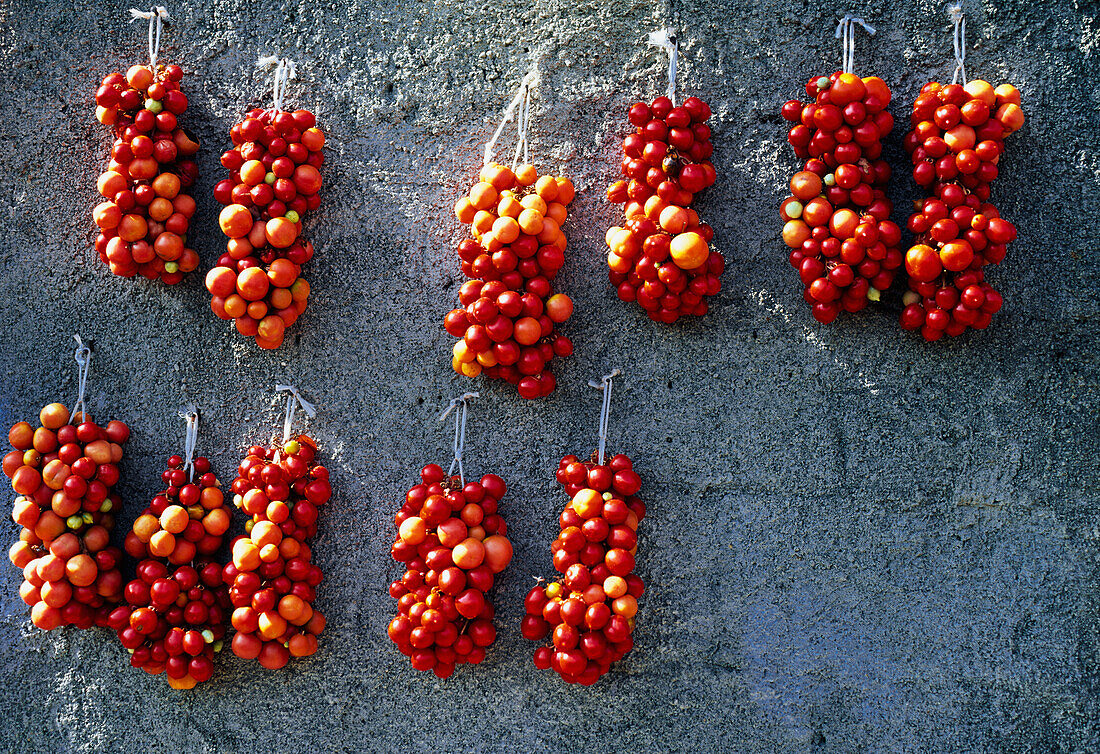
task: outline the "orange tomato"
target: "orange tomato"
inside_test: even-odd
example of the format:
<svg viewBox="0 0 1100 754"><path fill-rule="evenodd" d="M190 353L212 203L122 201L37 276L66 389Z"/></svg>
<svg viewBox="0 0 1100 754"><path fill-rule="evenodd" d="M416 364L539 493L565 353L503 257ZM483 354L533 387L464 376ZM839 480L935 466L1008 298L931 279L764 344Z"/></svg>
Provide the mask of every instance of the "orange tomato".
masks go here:
<svg viewBox="0 0 1100 754"><path fill-rule="evenodd" d="M492 231L495 237L503 244L510 244L518 238L520 231L520 227L515 218L506 216L496 218L492 226Z"/></svg>
<svg viewBox="0 0 1100 754"><path fill-rule="evenodd" d="M928 282L934 280L942 271L942 264L939 256L935 250L925 244L916 244L907 251L905 259L905 265L908 275L918 282Z"/></svg>
<svg viewBox="0 0 1100 754"><path fill-rule="evenodd" d="M121 173L108 170L100 175L97 181L97 188L100 194L107 198L113 198L118 192L127 189L127 180Z"/></svg>
<svg viewBox="0 0 1100 754"><path fill-rule="evenodd" d="M473 206L469 198L464 196L455 203L455 214L458 220L464 224L468 224L472 222L473 218L477 211L477 208Z"/></svg>
<svg viewBox="0 0 1100 754"><path fill-rule="evenodd" d="M486 537L482 543L484 550L484 562L494 574L499 573L506 568L513 556L513 546L505 536L497 534Z"/></svg>
<svg viewBox="0 0 1100 754"><path fill-rule="evenodd" d="M284 217L277 217L267 221L265 228L267 242L276 248L288 248L297 240L298 234L298 228L296 224Z"/></svg>
<svg viewBox="0 0 1100 754"><path fill-rule="evenodd" d="M478 182L470 189L469 196L469 201L477 210L486 210L497 204L498 198L498 192L491 183L485 182Z"/></svg>
<svg viewBox="0 0 1100 754"><path fill-rule="evenodd" d="M562 323L569 319L573 311L573 303L567 295L558 293L551 296L547 301L545 307L547 315L554 323Z"/></svg>
<svg viewBox="0 0 1100 754"><path fill-rule="evenodd" d="M157 517L150 514L143 514L134 522L132 530L142 542L148 543L153 535L160 530L160 523Z"/></svg>
<svg viewBox="0 0 1100 754"><path fill-rule="evenodd" d="M282 539L282 533L277 525L269 521L259 521L253 527L250 537L251 540L256 546L261 548L269 544L273 544L277 545Z"/></svg>
<svg viewBox="0 0 1100 754"><path fill-rule="evenodd" d="M219 225L223 233L231 238L240 238L248 235L253 226L253 220L250 210L242 205L233 204L225 207L219 214Z"/></svg>
<svg viewBox="0 0 1100 754"><path fill-rule="evenodd" d="M251 187L263 183L267 173L267 169L261 161L257 160L248 160L242 164L239 171L240 177L243 183Z"/></svg>
<svg viewBox="0 0 1100 754"><path fill-rule="evenodd" d="M846 208L842 208L834 212L830 218L829 223L830 232L835 238L842 239L852 238L856 228L859 224L859 218L858 214L851 210Z"/></svg>
<svg viewBox="0 0 1100 754"><path fill-rule="evenodd" d="M1021 105L1021 98L1019 90L1011 84L1006 83L996 87L995 92L996 99L995 104L999 106L1006 104L1013 104L1019 106Z"/></svg>
<svg viewBox="0 0 1100 754"><path fill-rule="evenodd" d="M245 538L235 541L232 552L232 559L235 567L241 571L253 571L260 566L259 548L250 540Z"/></svg>
<svg viewBox="0 0 1100 754"><path fill-rule="evenodd" d="M178 176L173 173L165 172L157 176L151 184L153 189L157 196L170 200L175 198L178 195L181 188L181 182Z"/></svg>
<svg viewBox="0 0 1100 754"><path fill-rule="evenodd" d="M125 242L130 243L144 238L148 231L148 225L146 220L143 216L136 214L126 214L121 219L118 225L118 237Z"/></svg>
<svg viewBox="0 0 1100 754"><path fill-rule="evenodd" d="M518 185L523 186L528 186L535 183L538 178L536 167L527 163L518 167L515 172L515 179Z"/></svg>
<svg viewBox="0 0 1100 754"><path fill-rule="evenodd" d="M157 557L168 557L174 551L176 544L175 537L169 532L163 530L159 530L149 539L149 550L151 554Z"/></svg>
<svg viewBox="0 0 1100 754"><path fill-rule="evenodd" d="M517 222L521 231L529 235L537 236L542 230L544 223L544 218L543 213L536 209L532 208L525 208L519 213Z"/></svg>
<svg viewBox="0 0 1100 754"><path fill-rule="evenodd" d="M593 489L586 488L577 492L571 500L571 504L575 512L582 518L587 519L592 518L600 514L603 509L603 500L601 494Z"/></svg>
<svg viewBox="0 0 1100 754"><path fill-rule="evenodd" d="M822 193L822 180L818 175L810 171L801 171L794 174L790 181L790 186L792 194L802 202L806 202L818 196Z"/></svg>
<svg viewBox="0 0 1100 754"><path fill-rule="evenodd" d="M672 240L670 246L670 255L674 263L682 269L689 270L698 268L706 262L709 255L709 248L707 243L700 234L692 232L677 234Z"/></svg>
<svg viewBox="0 0 1100 754"><path fill-rule="evenodd" d="M287 629L287 621L277 611L266 611L260 614L258 621L258 627L261 638L269 641L277 639L283 635Z"/></svg>
<svg viewBox="0 0 1100 754"><path fill-rule="evenodd" d="M541 326L536 318L528 316L523 317L516 321L513 332L513 338L521 345L529 346L537 342L541 335Z"/></svg>
<svg viewBox="0 0 1100 754"><path fill-rule="evenodd" d="M274 344L272 347L276 347L282 342L285 332L285 324L282 318L277 315L269 315L263 317L259 322L257 326L257 334L259 338Z"/></svg>
<svg viewBox="0 0 1100 754"><path fill-rule="evenodd" d="M556 200L564 206L569 204L575 196L575 188L572 182L568 178L562 177L555 177L558 189Z"/></svg>
<svg viewBox="0 0 1100 754"><path fill-rule="evenodd" d="M1025 120L1024 114L1019 105L1010 102L1002 105L997 111L996 118L1006 129L1008 134L1014 132L1021 128Z"/></svg>
<svg viewBox="0 0 1100 754"><path fill-rule="evenodd" d="M688 213L682 208L675 205L668 205L662 209L659 215L659 223L661 228L667 232L675 235L684 231L688 224Z"/></svg>
<svg viewBox="0 0 1100 754"><path fill-rule="evenodd" d="M888 87L882 79L876 76L862 78L868 94L872 95L878 99L883 107L889 104L891 97L891 93Z"/></svg>
<svg viewBox="0 0 1100 754"><path fill-rule="evenodd" d="M824 197L818 196L810 200L805 204L802 215L804 222L811 227L816 227L825 226L829 221L833 213L833 207Z"/></svg>
<svg viewBox="0 0 1100 754"><path fill-rule="evenodd" d="M217 508L207 513L202 520L204 530L209 534L213 536L221 536L228 530L230 523L230 518L228 512L223 508Z"/></svg>
<svg viewBox="0 0 1100 754"><path fill-rule="evenodd" d="M486 547L481 541L473 537L469 537L456 545L452 552L452 558L455 565L462 569L469 570L478 567L484 561L486 554Z"/></svg>
<svg viewBox="0 0 1100 754"><path fill-rule="evenodd" d="M973 260L974 255L973 250L969 243L964 240L955 240L943 244L939 251L940 261L945 269L956 272L966 269Z"/></svg>
<svg viewBox="0 0 1100 754"><path fill-rule="evenodd" d="M842 73L832 85L829 90L829 98L832 103L841 108L852 102L860 100L864 97L867 91L867 86L861 78L851 73Z"/></svg>
<svg viewBox="0 0 1100 754"><path fill-rule="evenodd" d="M238 294L243 298L249 301L257 301L263 298L269 290L270 284L268 277L260 267L251 267L243 270L237 275L236 286Z"/></svg>

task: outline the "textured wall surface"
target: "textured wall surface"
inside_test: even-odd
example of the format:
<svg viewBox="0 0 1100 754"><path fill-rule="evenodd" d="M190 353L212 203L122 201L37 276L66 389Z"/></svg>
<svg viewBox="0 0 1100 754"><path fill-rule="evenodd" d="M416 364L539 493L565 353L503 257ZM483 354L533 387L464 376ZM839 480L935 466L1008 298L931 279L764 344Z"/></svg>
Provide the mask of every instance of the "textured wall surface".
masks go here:
<svg viewBox="0 0 1100 754"><path fill-rule="evenodd" d="M99 418L122 417L135 429L123 467L124 530L158 488L163 459L183 446L178 406L193 399L205 414L200 446L226 481L246 445L269 438L280 413L273 383L292 380L321 406L312 427L331 465L336 493L314 545L326 577L317 602L330 618L318 655L274 674L225 654L213 682L185 694L128 667L126 653L108 631L35 631L17 594L17 570L0 563L0 751L700 751L1085 751L1100 748L1100 474L1097 220L1100 22L1093 2L969 2L970 75L1020 86L1029 124L1011 139L992 198L1021 233L991 280L1007 301L990 330L930 346L896 327L896 301L825 328L813 322L779 238L778 203L795 165L778 111L811 74L837 68L836 2L472 2L436 0L173 3L160 57L185 67L186 124L203 142L194 243L208 268L222 247L211 191L234 118L270 95L255 58L278 51L299 61L288 101L315 109L329 136L322 208L306 224L319 253L306 272L315 296L280 351L261 352L211 314L200 274L175 288L112 277L91 251L94 179L106 163L107 133L93 118L92 92L105 73L145 60L145 26L127 24L126 5L78 0L69 5L2 0L0 21L0 419L5 427L75 393L72 333L95 341L89 405ZM533 59L541 60L532 136L538 164L570 174L580 191L565 229L571 242L560 288L575 298L575 357L555 365L560 387L550 399L524 403L510 387L456 378L441 321L460 285L452 205L480 166L479 150ZM696 205L729 260L723 291L705 320L667 328L618 302L607 282L602 235L619 217L602 193L615 173L627 105L664 89L665 59L643 36L668 22L681 27L681 88L712 103L717 184ZM392 516L422 463L449 461L451 430L435 421L446 400L475 384L483 396L472 406L466 469L501 472L511 487L503 507L517 554L496 592L500 638L481 667L460 669L447 683L411 670L389 642ZM586 382L612 366L623 367L612 414L611 446L634 457L651 511L642 528L639 568L648 585L632 654L593 689L572 688L534 667L517 629L531 576L551 573L549 549L563 497L552 476L561 455L592 451L600 397ZM950 28L942 2L871 2L856 7L879 33L856 38L856 71L888 81L899 126L886 148L899 173L891 189L899 223L916 195L900 145L909 106L924 81L951 75Z"/></svg>

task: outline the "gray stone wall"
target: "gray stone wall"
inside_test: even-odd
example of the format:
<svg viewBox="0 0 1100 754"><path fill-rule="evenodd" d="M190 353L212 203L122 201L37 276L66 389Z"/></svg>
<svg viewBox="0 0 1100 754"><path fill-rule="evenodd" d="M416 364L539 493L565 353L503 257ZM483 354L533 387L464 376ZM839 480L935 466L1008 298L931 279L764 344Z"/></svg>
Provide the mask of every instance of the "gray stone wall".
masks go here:
<svg viewBox="0 0 1100 754"><path fill-rule="evenodd" d="M840 52L832 30L846 5L762 2L334 2L173 3L161 58L184 65L188 125L203 142L194 241L207 268L221 251L211 190L234 118L266 97L267 79L254 65L257 56L279 51L299 61L288 101L315 108L329 136L322 207L306 226L319 251L307 271L315 296L281 350L262 353L211 314L200 274L173 288L112 277L91 252L94 179L106 162L107 134L93 119L92 94L102 75L146 58L144 28L127 24L126 4L5 1L0 17L0 424L33 416L44 402L74 398L72 333L95 341L90 397L95 414L123 418L135 429L123 467L124 529L157 489L164 458L183 446L178 406L193 399L205 413L200 445L227 481L244 446L269 437L280 412L272 385L291 380L322 407L312 427L332 468L336 493L314 545L326 576L317 604L330 618L318 655L274 674L227 655L211 684L185 694L128 667L124 650L107 631L35 631L17 594L18 572L0 565L0 751L72 751L1095 751L1100 744L1098 390L1098 20L1094 2L968 2L971 75L1020 86L1029 123L1011 139L992 198L1020 235L991 279L1007 301L990 330L930 346L899 330L890 304L825 328L813 323L779 237L777 205L796 166L778 111L812 73L836 70ZM499 472L511 486L503 508L517 554L496 592L500 638L481 667L460 669L447 683L414 671L389 643L392 516L422 463L449 461L450 430L435 421L446 400L473 384L452 374L442 319L459 287L452 205L480 166L479 150L535 55L543 77L533 108L533 148L540 164L565 171L580 189L566 229L571 243L560 286L575 299L574 357L554 365L561 386L550 399L524 403L506 385L482 383L470 417L467 469ZM627 105L664 89L665 57L644 45L645 33L671 22L681 28L681 87L712 104L717 183L697 205L729 261L722 293L704 321L661 327L618 301L607 283L602 234L619 216L602 191L615 174ZM611 446L634 457L650 507L641 535L639 568L648 585L633 653L593 689L572 688L534 667L517 627L532 576L551 573L548 547L563 500L552 474L561 455L592 451L600 396L586 382L615 365L624 369L612 412ZM916 196L900 147L909 105L925 81L950 75L950 29L942 2L856 4L879 34L857 37L856 71L886 79L899 125L886 148L899 173L890 190L899 223Z"/></svg>

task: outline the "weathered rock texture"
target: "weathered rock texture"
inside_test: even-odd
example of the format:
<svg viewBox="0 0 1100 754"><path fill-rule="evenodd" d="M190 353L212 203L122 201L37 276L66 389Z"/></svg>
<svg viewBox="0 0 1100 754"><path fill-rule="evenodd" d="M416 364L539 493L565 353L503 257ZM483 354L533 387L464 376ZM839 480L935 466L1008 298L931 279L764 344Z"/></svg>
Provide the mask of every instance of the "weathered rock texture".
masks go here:
<svg viewBox="0 0 1100 754"><path fill-rule="evenodd" d="M226 656L213 683L185 694L129 668L125 652L107 631L41 633L31 627L12 566L0 564L0 751L457 751L1096 750L1100 745L1098 433L1098 59L1098 12L1092 3L969 2L970 75L1019 85L1030 122L1010 142L993 199L1021 233L992 280L1007 302L989 331L930 346L899 330L889 305L823 328L812 321L780 240L777 206L795 164L778 111L812 73L836 70L838 3L555 0L543 3L253 1L172 4L161 57L185 66L186 123L203 142L194 242L207 269L222 247L211 190L234 118L270 96L256 58L275 51L298 60L289 103L315 108L329 138L323 205L307 226L319 253L306 272L316 294L282 350L262 353L211 314L200 274L175 288L112 277L91 251L94 179L106 162L107 134L93 119L92 94L102 75L146 58L144 25L128 25L125 4L0 2L0 424L34 415L44 402L74 398L72 333L95 341L90 400L97 417L120 416L135 428L124 465L125 529L157 488L164 457L183 446L177 407L193 399L205 413L200 445L228 480L244 446L271 436L280 412L272 385L293 381L322 407L312 427L332 468L337 493L314 546L327 577L317 603L331 618L318 655L275 674ZM555 367L561 386L549 400L522 402L509 387L455 378L441 321L459 286L452 205L480 167L480 148L534 58L542 71L531 126L537 162L572 176L580 191L566 228L571 244L560 287L575 298L575 357ZM615 173L628 104L665 88L665 58L643 36L668 22L681 27L681 88L712 103L718 182L697 205L729 261L722 293L704 321L659 327L616 299L606 280L603 233L619 216L602 194ZM615 393L610 445L634 457L651 510L641 532L640 570L649 585L632 655L594 689L571 688L533 666L517 627L532 576L551 572L548 549L563 500L552 474L561 455L592 451L600 396L586 382L615 365L626 372ZM482 667L462 669L446 683L413 671L389 643L392 516L423 462L450 460L450 430L435 419L448 398L476 386L466 464L472 472L500 471L511 487L504 509L517 554L496 595L501 637ZM900 146L909 106L924 81L951 76L950 26L942 2L872 3L857 8L879 32L856 40L857 73L881 75L893 88L896 220L916 196Z"/></svg>

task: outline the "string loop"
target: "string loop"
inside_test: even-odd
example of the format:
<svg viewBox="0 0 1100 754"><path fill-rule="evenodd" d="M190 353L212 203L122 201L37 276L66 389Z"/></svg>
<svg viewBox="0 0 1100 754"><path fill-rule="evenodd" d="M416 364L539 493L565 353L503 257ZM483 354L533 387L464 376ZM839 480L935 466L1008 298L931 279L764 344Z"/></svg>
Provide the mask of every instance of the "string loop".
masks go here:
<svg viewBox="0 0 1100 754"><path fill-rule="evenodd" d="M439 418L442 423L451 413L456 412L454 444L453 443L454 457L448 472L448 477L452 476L457 466L460 480L465 485L463 462L463 457L468 409L468 399L479 397L479 392L467 392L460 396L452 399L447 409L443 411Z"/></svg>
<svg viewBox="0 0 1100 754"><path fill-rule="evenodd" d="M953 22L953 42L956 67L953 74L952 83L961 83L965 86L968 82L965 68L965 57L966 53L965 36L966 24L961 5L953 4L949 9L949 14Z"/></svg>
<svg viewBox="0 0 1100 754"><path fill-rule="evenodd" d="M854 61L854 48L855 26L859 25L869 34L873 36L876 30L868 24L861 18L850 13L843 16L838 25L835 33L835 37L842 40L842 73L853 73Z"/></svg>
<svg viewBox="0 0 1100 754"><path fill-rule="evenodd" d="M85 395L92 354L91 348L83 343L79 335L73 335L78 345L75 351L75 359L78 365L78 396L70 415L74 418L79 411L82 417L82 421L87 421L87 412L85 402Z"/></svg>
<svg viewBox="0 0 1100 754"><path fill-rule="evenodd" d="M197 407L192 403L180 410L179 415L186 420L186 427L184 451L185 458L183 467L188 476L188 481L193 481L194 471L194 455L197 445L199 418Z"/></svg>
<svg viewBox="0 0 1100 754"><path fill-rule="evenodd" d="M273 111L277 113L282 110L286 87L289 80L296 78L296 64L288 58L280 58L275 55L260 57L257 63L257 67L267 70L274 64L275 68L273 79Z"/></svg>
<svg viewBox="0 0 1100 754"><path fill-rule="evenodd" d="M286 411L284 420L282 441L285 445L289 440L296 411L299 407L312 419L316 414L316 407L304 398L295 386L279 384L275 386L277 392L289 392Z"/></svg>
<svg viewBox="0 0 1100 754"><path fill-rule="evenodd" d="M145 19L149 20L148 40L150 67L156 72L162 28L162 24L170 20L169 14L164 6L152 6L148 12L130 8L131 24L134 20Z"/></svg>
<svg viewBox="0 0 1100 754"><path fill-rule="evenodd" d="M525 162L529 162L527 133L530 117L530 92L537 85L539 78L537 62L523 79L517 92L505 110L500 123L485 147L483 165L488 166L493 161L493 151L507 123L511 121L515 115L517 122L517 142L516 153L513 163L513 169L518 163L518 159L522 149Z"/></svg>
<svg viewBox="0 0 1100 754"><path fill-rule="evenodd" d="M678 43L675 28L667 27L650 33L648 37L648 45L664 48L669 53L669 83L667 95L675 107L676 103L676 92L678 57Z"/></svg>
<svg viewBox="0 0 1100 754"><path fill-rule="evenodd" d="M588 385L603 391L603 398L600 416L599 428L598 465L604 465L607 434L608 436L612 382L614 378L622 374L620 369L614 368L611 373L603 376L600 381L590 380Z"/></svg>

